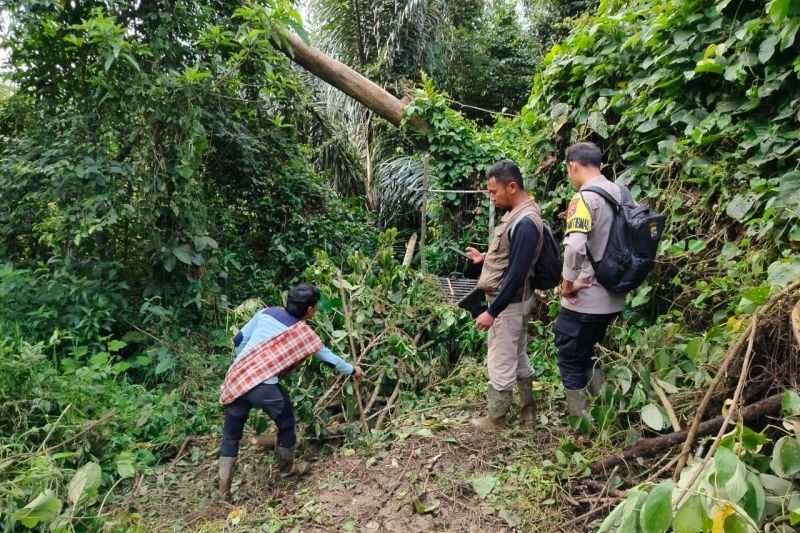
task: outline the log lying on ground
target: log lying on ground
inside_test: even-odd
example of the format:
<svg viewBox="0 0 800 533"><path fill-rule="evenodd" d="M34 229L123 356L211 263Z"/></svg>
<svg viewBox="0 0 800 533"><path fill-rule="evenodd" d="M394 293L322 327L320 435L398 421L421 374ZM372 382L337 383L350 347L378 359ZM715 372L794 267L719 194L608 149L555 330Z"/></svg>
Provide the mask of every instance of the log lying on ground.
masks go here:
<svg viewBox="0 0 800 533"><path fill-rule="evenodd" d="M688 430L676 432L642 440L634 446L625 450L621 453L607 458L602 461L593 464L590 468L593 474L599 474L610 471L615 466L639 457L646 457L651 456L665 449L684 442L688 434ZM749 422L761 416L773 413L780 409L783 394L779 393L745 407L741 411L740 415L744 422ZM719 430L724 421L725 416L719 416L701 423L698 428L697 435L704 436L713 433Z"/></svg>

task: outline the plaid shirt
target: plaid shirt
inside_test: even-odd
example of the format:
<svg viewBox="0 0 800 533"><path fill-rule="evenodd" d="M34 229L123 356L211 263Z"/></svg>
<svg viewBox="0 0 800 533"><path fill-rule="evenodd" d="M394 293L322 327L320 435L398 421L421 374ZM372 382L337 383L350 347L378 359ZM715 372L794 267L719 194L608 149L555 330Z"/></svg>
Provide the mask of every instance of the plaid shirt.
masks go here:
<svg viewBox="0 0 800 533"><path fill-rule="evenodd" d="M237 360L231 366L221 387L220 404L227 405L270 377L285 373L323 347L323 342L304 321L299 321L285 331L258 344Z"/></svg>

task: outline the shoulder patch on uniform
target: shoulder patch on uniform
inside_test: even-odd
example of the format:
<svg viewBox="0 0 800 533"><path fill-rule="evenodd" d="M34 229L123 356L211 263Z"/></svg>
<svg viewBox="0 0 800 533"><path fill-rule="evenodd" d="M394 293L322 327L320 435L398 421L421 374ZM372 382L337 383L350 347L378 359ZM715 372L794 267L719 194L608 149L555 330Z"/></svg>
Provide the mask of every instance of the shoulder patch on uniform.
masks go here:
<svg viewBox="0 0 800 533"><path fill-rule="evenodd" d="M565 233L568 234L573 232L588 233L592 227L591 213L580 194L576 194L570 202L567 212L566 228Z"/></svg>

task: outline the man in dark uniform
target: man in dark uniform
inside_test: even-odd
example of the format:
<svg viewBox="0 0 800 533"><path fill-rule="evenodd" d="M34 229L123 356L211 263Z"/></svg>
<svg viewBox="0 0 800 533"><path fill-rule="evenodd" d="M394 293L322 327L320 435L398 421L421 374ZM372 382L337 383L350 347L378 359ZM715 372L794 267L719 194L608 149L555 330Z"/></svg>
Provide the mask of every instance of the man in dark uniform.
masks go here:
<svg viewBox="0 0 800 533"><path fill-rule="evenodd" d="M596 358L595 345L603 340L608 325L625 307L626 294L610 292L597 281L589 256L596 258L603 257L610 233L614 212L608 202L597 193L585 190L589 187L597 187L609 192L617 201L621 199L620 187L603 176L600 169L602 152L595 144L582 141L569 149L566 158L567 172L571 182L578 191L569 203L565 232L561 311L554 324L556 346L558 350L558 364L566 395L568 412L572 415L582 415L588 407L587 395L597 395L604 382L604 373Z"/></svg>

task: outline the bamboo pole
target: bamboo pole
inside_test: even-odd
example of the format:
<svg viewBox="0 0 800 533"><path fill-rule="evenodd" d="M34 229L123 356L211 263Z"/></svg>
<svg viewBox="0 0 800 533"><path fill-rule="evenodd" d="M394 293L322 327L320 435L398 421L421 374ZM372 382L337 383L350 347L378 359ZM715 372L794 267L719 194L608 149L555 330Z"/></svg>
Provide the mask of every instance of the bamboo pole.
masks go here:
<svg viewBox="0 0 800 533"><path fill-rule="evenodd" d="M427 227L428 192L429 186L429 154L426 153L423 157L423 187L422 196L421 219L420 237L419 241L420 259L420 268L423 273L427 272L427 268L425 250L425 246Z"/></svg>

